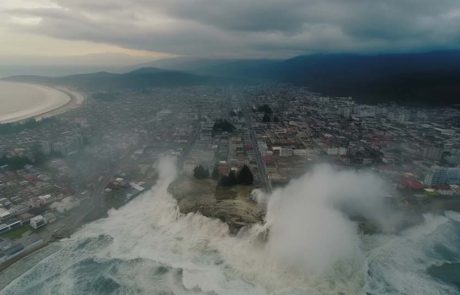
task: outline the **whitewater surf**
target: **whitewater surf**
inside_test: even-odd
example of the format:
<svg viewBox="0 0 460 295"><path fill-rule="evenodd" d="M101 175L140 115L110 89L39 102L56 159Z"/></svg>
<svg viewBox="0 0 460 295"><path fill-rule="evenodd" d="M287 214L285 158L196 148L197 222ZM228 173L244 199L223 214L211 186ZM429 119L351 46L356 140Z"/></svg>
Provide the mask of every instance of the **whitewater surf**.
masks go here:
<svg viewBox="0 0 460 295"><path fill-rule="evenodd" d="M357 234L351 221L346 221L344 227L329 226L325 224L311 225L305 229L306 235L302 237L302 228L286 233L287 228L298 222L316 222L320 216L305 219L294 215L288 219L284 218L284 211L292 207L281 198L282 191L274 194L274 202L268 201L269 212L266 224L256 225L234 236L228 235L228 226L218 220L207 218L199 214L184 215L179 212L175 201L167 191L168 184L176 177L174 161L164 158L160 163L160 178L156 186L118 210L110 210L108 217L88 224L70 238L57 242L58 250L34 264L29 270L10 283L0 294L283 294L457 294L458 290L452 282L445 282L429 273L430 268L460 262L460 214L451 212L442 216L427 215L423 224L408 229L398 234L384 234L365 236ZM317 199L321 213L341 224L344 217L333 211L332 201L326 203ZM264 241L261 237L269 225L273 230L273 236ZM335 175L344 181L353 181L363 176ZM311 184L295 184L289 189L297 191ZM339 251L338 255L331 258L320 256L331 251ZM305 208L299 208L294 214L314 214ZM339 235L340 239L320 237L332 232ZM309 176L310 181L319 181L322 171L319 175ZM300 199L295 202L300 207L304 206ZM324 253L317 249L325 244ZM313 235L319 228L324 230ZM279 209L270 209L271 205Z"/></svg>

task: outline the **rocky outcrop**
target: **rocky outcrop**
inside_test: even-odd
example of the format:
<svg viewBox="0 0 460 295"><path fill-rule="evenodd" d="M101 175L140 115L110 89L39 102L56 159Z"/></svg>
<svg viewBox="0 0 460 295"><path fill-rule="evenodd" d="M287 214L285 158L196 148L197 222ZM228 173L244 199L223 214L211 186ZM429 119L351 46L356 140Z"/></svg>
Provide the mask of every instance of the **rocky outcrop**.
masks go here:
<svg viewBox="0 0 460 295"><path fill-rule="evenodd" d="M249 199L249 195L251 188L246 186L237 186L229 188L217 187L216 182L210 179L199 180L183 176L171 183L168 189L169 191L177 201L180 211L185 214L192 212L198 212L205 216L212 218L217 218L226 223L229 227L230 232L234 234L244 227L259 222L263 222L264 212L257 204Z"/></svg>

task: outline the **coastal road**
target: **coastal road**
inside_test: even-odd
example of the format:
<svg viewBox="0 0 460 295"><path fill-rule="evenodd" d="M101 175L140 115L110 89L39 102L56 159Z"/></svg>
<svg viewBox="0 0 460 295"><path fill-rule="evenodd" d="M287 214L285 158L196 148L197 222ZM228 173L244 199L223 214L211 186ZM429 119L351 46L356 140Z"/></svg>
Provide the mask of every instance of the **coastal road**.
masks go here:
<svg viewBox="0 0 460 295"><path fill-rule="evenodd" d="M196 123L196 125L192 135L190 143L187 145L180 155L177 160L177 166L179 171L183 171L182 170L184 163L192 149L194 145L196 140L199 136L200 132L200 127L199 123Z"/></svg>
<svg viewBox="0 0 460 295"><path fill-rule="evenodd" d="M250 107L247 103L243 109L243 112L246 124L249 131L250 140L253 147L254 152L256 160L256 162L259 172L262 184L267 192L271 193L272 189L271 184L269 180L265 165L263 161L262 156L258 148L257 138L254 130L252 126L252 120L249 111Z"/></svg>

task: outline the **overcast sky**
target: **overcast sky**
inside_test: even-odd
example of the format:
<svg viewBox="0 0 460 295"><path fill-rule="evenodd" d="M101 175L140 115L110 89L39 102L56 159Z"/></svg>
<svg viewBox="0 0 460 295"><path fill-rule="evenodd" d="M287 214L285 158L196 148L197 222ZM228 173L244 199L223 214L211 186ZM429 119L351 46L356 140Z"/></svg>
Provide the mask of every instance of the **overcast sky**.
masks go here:
<svg viewBox="0 0 460 295"><path fill-rule="evenodd" d="M288 57L304 53L331 52L388 52L458 48L460 44L460 0L156 0L0 0L0 63L20 57L81 55L102 53L125 54L139 58L150 59L179 55L208 57L212 56L239 57Z"/></svg>

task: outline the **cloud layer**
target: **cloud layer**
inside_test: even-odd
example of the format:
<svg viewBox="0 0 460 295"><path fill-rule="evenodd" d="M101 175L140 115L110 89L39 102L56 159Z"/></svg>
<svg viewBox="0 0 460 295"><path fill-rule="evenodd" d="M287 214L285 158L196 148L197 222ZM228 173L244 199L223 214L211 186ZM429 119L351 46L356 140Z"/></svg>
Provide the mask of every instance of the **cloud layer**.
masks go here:
<svg viewBox="0 0 460 295"><path fill-rule="evenodd" d="M456 0L387 0L383 1L361 0L224 0L217 1L205 0L119 0L103 1L81 0L47 0L53 5L31 8L23 7L4 10L3 25L12 30L24 30L70 40L80 40L109 43L128 48L158 51L184 55L207 56L286 56L311 52L339 52L348 51L375 52L453 48L460 46L460 2ZM34 24L21 24L20 20L34 19Z"/></svg>

